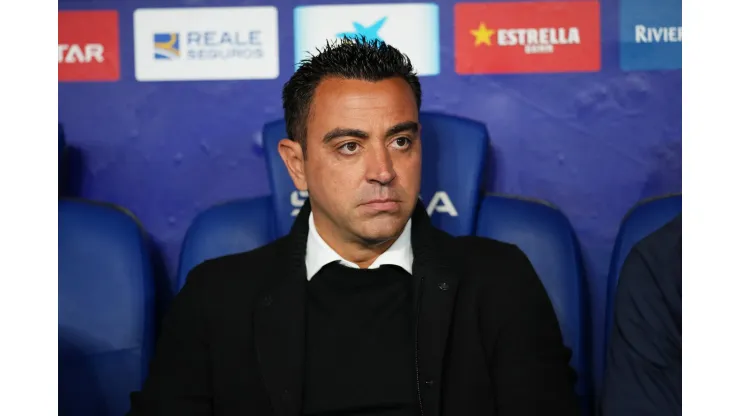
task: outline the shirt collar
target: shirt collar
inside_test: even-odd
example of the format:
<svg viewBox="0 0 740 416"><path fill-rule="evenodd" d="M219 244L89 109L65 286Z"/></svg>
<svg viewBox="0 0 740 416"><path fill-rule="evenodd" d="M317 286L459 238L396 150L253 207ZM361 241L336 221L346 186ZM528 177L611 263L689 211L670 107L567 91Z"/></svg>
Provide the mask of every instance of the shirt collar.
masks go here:
<svg viewBox="0 0 740 416"><path fill-rule="evenodd" d="M305 261L306 265L307 279L309 280L326 265L333 262L338 261L343 265L348 267L359 268L357 264L351 262L343 258L330 247L328 245L317 232L314 221L313 213L309 214L309 231L307 241ZM371 269L377 268L383 265L395 265L401 267L410 274L412 273L413 254L411 243L411 219L409 219L403 231L397 240L368 267Z"/></svg>

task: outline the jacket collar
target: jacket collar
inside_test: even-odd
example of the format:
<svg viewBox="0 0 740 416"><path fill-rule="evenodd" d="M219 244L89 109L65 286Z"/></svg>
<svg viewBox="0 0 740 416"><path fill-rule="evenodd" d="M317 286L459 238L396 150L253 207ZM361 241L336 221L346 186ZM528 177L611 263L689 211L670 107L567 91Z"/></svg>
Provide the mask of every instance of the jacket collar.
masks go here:
<svg viewBox="0 0 740 416"><path fill-rule="evenodd" d="M264 382L277 415L300 415L302 410L303 379L305 356L305 311L307 276L305 256L309 231L310 202L306 201L296 218L289 234L277 241L277 257L271 260L275 266L273 275L266 279L267 283L261 294L254 313L254 330L257 353ZM454 267L455 253L452 237L433 226L420 199L412 215L411 242L413 253L412 274L416 281L417 331L418 342L422 345L418 352L420 384L432 379L431 388L420 388L425 414L436 414L439 406L442 365L458 281Z"/></svg>

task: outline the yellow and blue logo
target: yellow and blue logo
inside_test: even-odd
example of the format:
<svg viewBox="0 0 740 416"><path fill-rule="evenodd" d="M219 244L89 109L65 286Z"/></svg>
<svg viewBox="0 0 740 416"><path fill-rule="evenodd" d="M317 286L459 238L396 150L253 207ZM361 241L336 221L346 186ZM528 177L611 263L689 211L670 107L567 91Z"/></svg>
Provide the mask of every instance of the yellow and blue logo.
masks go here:
<svg viewBox="0 0 740 416"><path fill-rule="evenodd" d="M154 33L154 58L157 60L175 60L180 58L180 38L179 33Z"/></svg>

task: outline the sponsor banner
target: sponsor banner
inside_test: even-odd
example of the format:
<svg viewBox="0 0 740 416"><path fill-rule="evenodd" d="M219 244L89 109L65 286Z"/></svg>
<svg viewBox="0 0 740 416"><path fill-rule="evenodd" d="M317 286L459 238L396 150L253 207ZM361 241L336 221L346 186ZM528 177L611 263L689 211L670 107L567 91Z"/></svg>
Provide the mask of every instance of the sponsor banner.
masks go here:
<svg viewBox="0 0 740 416"><path fill-rule="evenodd" d="M620 65L622 69L627 71L644 70L669 70L682 68L682 0L620 0Z"/></svg>
<svg viewBox="0 0 740 416"><path fill-rule="evenodd" d="M120 77L119 35L118 12L113 10L101 10L97 11L58 11L58 81L117 81Z"/></svg>
<svg viewBox="0 0 740 416"><path fill-rule="evenodd" d="M164 9L137 9L134 14L135 71L137 81L245 80L252 79L273 79L279 76L278 13L276 7L265 7L168 8Z"/></svg>
<svg viewBox="0 0 740 416"><path fill-rule="evenodd" d="M439 28L439 16L438 5L431 3L406 3L404 4L373 4L305 6L297 7L294 11L294 20L295 58L296 68L300 61L317 52L317 48L325 47L328 40L333 40L361 35L369 39L379 39L396 48L409 57L419 76L437 75L440 71Z"/></svg>
<svg viewBox="0 0 740 416"><path fill-rule="evenodd" d="M599 71L601 67L600 11L598 1L578 1L574 2L483 3L459 3L455 5L455 64L457 74L484 74Z"/></svg>

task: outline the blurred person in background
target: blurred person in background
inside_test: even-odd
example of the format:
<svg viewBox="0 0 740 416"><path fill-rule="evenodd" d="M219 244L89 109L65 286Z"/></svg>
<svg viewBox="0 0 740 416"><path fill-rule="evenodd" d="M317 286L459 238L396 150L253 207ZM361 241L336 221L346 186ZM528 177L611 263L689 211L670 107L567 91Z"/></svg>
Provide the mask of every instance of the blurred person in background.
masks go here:
<svg viewBox="0 0 740 416"><path fill-rule="evenodd" d="M603 416L681 415L682 379L682 224L680 215L636 244L626 258L618 282L614 311L614 323L607 355L607 364L601 408Z"/></svg>
<svg viewBox="0 0 740 416"><path fill-rule="evenodd" d="M569 367L570 351L565 347L553 307L528 258L515 246L477 237L454 237L433 227L419 196L421 179L422 129L419 120L421 86L408 57L386 43L356 38L333 43L304 62L283 88L283 99L288 137L279 143L279 152L297 188L310 195L287 236L253 251L207 261L193 269L169 311L143 391L132 393L131 415L467 415L578 415L574 371Z"/></svg>

